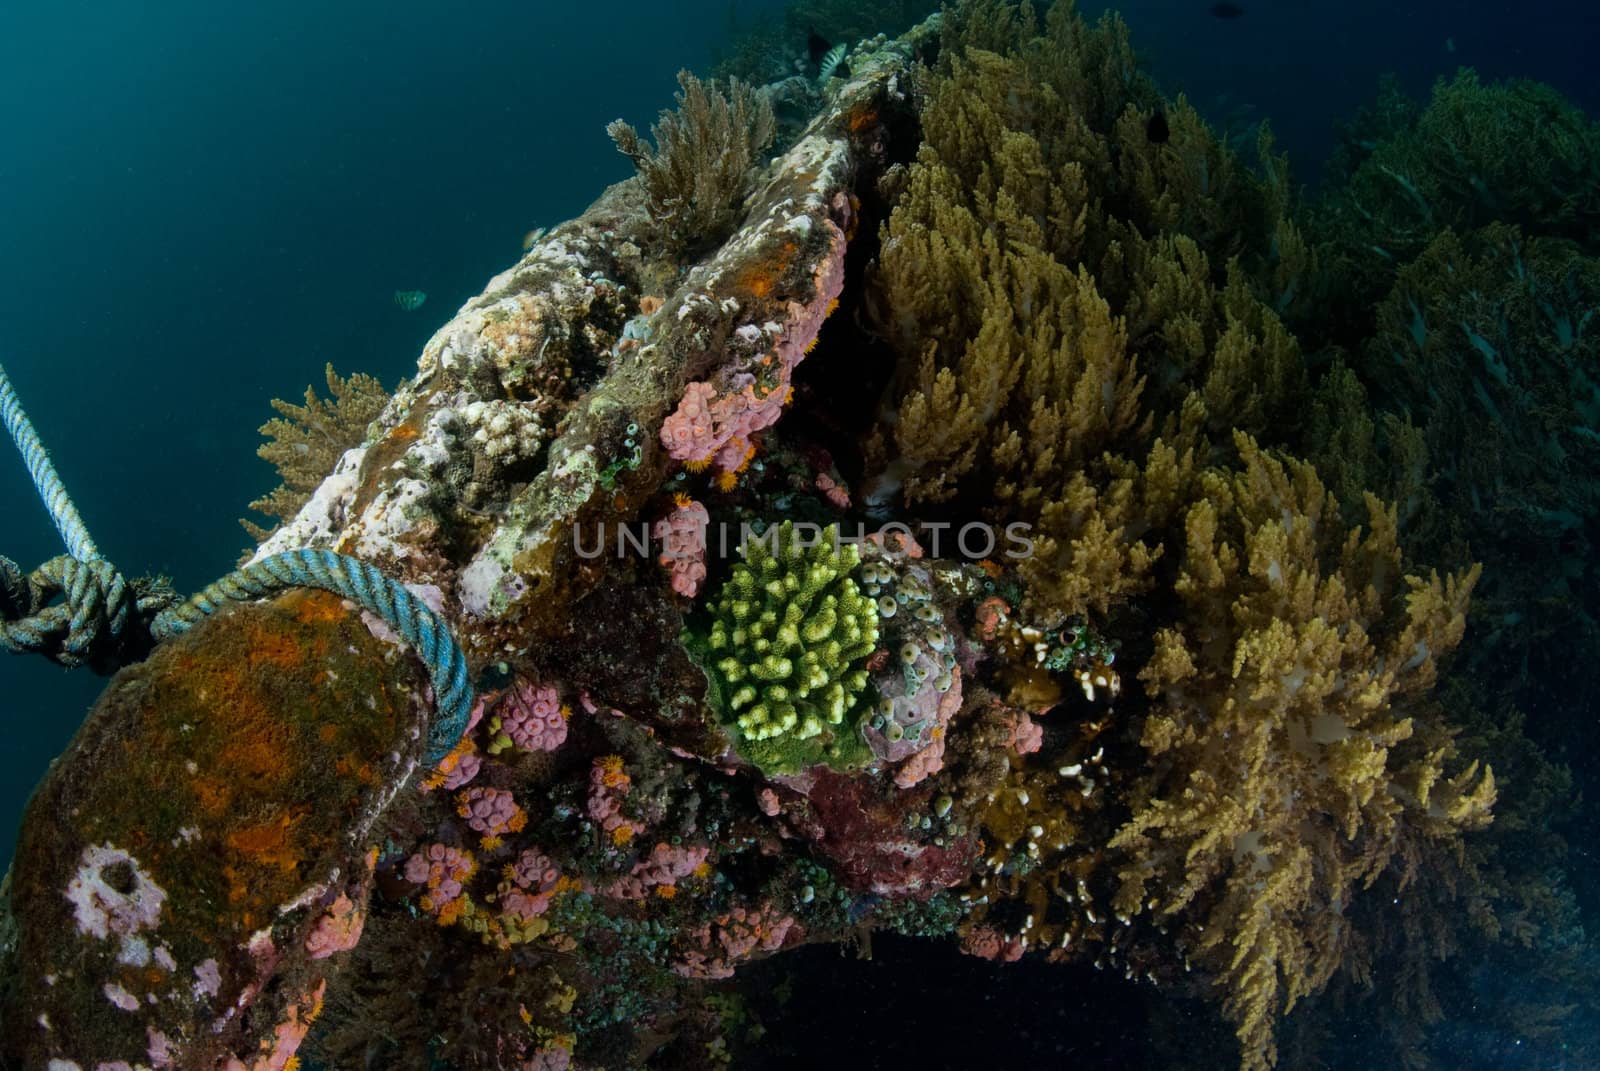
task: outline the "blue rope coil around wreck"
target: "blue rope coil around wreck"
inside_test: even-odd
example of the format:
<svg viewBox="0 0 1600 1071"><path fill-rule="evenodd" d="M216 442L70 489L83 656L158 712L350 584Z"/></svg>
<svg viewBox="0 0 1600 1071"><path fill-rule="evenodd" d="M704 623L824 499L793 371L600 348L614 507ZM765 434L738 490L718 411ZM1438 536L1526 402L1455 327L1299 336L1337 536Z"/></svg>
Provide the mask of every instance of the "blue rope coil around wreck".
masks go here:
<svg viewBox="0 0 1600 1071"><path fill-rule="evenodd" d="M444 621L402 585L363 561L328 550L305 549L282 552L238 568L184 601L158 583L128 581L100 556L12 387L4 368L0 365L0 420L14 441L68 551L26 575L10 560L0 555L0 649L42 653L65 665L89 665L104 670L139 656L143 648L185 631L229 602L267 597L292 587L314 587L340 595L382 618L418 652L428 669L435 694L436 713L429 727L425 759L430 766L445 758L463 736L475 699L464 654Z"/></svg>
<svg viewBox="0 0 1600 1071"><path fill-rule="evenodd" d="M434 765L453 749L464 733L475 700L465 656L440 616L401 585L371 565L352 557L321 549L299 549L275 554L236 569L177 605L159 611L151 623L151 636L158 642L187 629L228 602L264 597L292 587L316 587L352 600L393 627L423 658L433 683L437 713L429 727L427 762Z"/></svg>

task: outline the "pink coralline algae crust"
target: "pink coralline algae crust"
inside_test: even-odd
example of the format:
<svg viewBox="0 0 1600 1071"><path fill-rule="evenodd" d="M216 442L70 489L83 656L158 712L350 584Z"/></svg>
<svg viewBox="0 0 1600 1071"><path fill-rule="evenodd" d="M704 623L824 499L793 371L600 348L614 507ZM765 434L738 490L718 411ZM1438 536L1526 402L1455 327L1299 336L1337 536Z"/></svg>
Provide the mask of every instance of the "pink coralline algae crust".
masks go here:
<svg viewBox="0 0 1600 1071"><path fill-rule="evenodd" d="M464 736L470 736L473 731L482 720L487 707L488 697L480 696L474 705L464 732Z"/></svg>
<svg viewBox="0 0 1600 1071"><path fill-rule="evenodd" d="M355 948L359 941L364 927L365 914L353 900L342 892L329 907L327 913L320 917L306 940L306 949L312 959L323 959Z"/></svg>
<svg viewBox="0 0 1600 1071"><path fill-rule="evenodd" d="M974 927L963 936L960 946L961 951L970 955L999 962L1015 962L1021 958L1025 950L1025 944L1019 937L1002 934L991 927Z"/></svg>
<svg viewBox="0 0 1600 1071"><path fill-rule="evenodd" d="M120 1009L131 1012L139 1010L140 1006L139 1000L120 985L113 983L107 983L102 987L107 1000Z"/></svg>
<svg viewBox="0 0 1600 1071"><path fill-rule="evenodd" d="M156 927L167 894L148 877L130 854L109 844L84 848L78 871L65 890L65 895L72 903L79 932L102 938L117 936L125 937ZM118 887L113 886L107 876L108 870L119 874Z"/></svg>
<svg viewBox="0 0 1600 1071"><path fill-rule="evenodd" d="M791 374L814 343L823 322L834 307L844 284L844 258L846 243L843 231L830 220L830 249L812 278L813 294L807 302L789 302L788 314L774 351L777 377L764 389L749 370L730 373L726 393L720 393L713 382L690 382L676 411L665 420L659 437L672 458L696 464L707 463L723 474L739 471L754 453L753 435L777 422L791 393Z"/></svg>
<svg viewBox="0 0 1600 1071"><path fill-rule="evenodd" d="M165 1033L152 1027L147 1027L148 1049L147 1054L152 1068L163 1069L173 1067L179 1051Z"/></svg>
<svg viewBox="0 0 1600 1071"><path fill-rule="evenodd" d="M263 978L268 976L282 958L282 954L274 942L269 930L264 930L253 935L246 947L253 961L258 975Z"/></svg>
<svg viewBox="0 0 1600 1071"><path fill-rule="evenodd" d="M526 822L526 814L516 803L513 795L510 791L487 787L474 787L463 793L458 802L458 813L474 831L487 836L500 836L521 830Z"/></svg>
<svg viewBox="0 0 1600 1071"><path fill-rule="evenodd" d="M1011 737L1008 746L1019 755L1031 754L1041 749L1043 742L1043 728L1033 721L1027 711L1017 711L1014 722L1011 726Z"/></svg>
<svg viewBox="0 0 1600 1071"><path fill-rule="evenodd" d="M848 491L829 475L824 473L815 476L815 486L834 507L841 510L848 510L851 500Z"/></svg>
<svg viewBox="0 0 1600 1071"><path fill-rule="evenodd" d="M901 789L911 788L943 768L943 759L949 722L960 706L963 692L962 675L958 666L950 670L953 683L944 693L937 692L931 675L925 679L924 686L911 696L902 717L929 723L927 744L906 759L894 775L894 783Z"/></svg>
<svg viewBox="0 0 1600 1071"><path fill-rule="evenodd" d="M194 968L195 981L193 985L193 990L196 996L213 997L219 993L221 988L221 978L220 971L217 961L213 958L208 958Z"/></svg>
<svg viewBox="0 0 1600 1071"><path fill-rule="evenodd" d="M678 594L691 598L695 596L705 578L706 529L709 523L709 514L704 504L685 499L679 501L672 512L655 524L654 536L663 548L658 561L670 571L672 588Z"/></svg>
<svg viewBox="0 0 1600 1071"><path fill-rule="evenodd" d="M912 792L885 797L869 782L850 778L823 767L813 768L806 792L813 813L805 833L838 865L841 877L853 888L885 896L911 896L923 898L967 880L978 855L977 837L944 838L944 845L935 844L932 837L907 825L908 813L927 806L926 797Z"/></svg>
<svg viewBox="0 0 1600 1071"><path fill-rule="evenodd" d="M767 905L754 908L738 907L710 922L685 932L685 938L695 946L684 953L683 958L673 969L685 978L720 979L731 977L737 966L760 953L772 953L782 948L791 935L799 939L802 932L794 917L780 912L775 906Z"/></svg>
<svg viewBox="0 0 1600 1071"><path fill-rule="evenodd" d="M491 726L492 731L505 736L517 747L526 751L554 751L566 740L568 729L568 713L563 707L557 690L554 686L520 678L498 703Z"/></svg>
<svg viewBox="0 0 1600 1071"><path fill-rule="evenodd" d="M520 1071L568 1071L571 1067L571 1050L560 1046L549 1046L536 1051L531 1058L521 1064Z"/></svg>
<svg viewBox="0 0 1600 1071"><path fill-rule="evenodd" d="M942 770L945 745L943 726L940 726L930 744L907 759L894 773L894 782L897 787L904 789L912 788L933 774Z"/></svg>
<svg viewBox="0 0 1600 1071"><path fill-rule="evenodd" d="M283 1071L294 1057L320 1011L326 988L326 979L319 979L315 987L301 1000L289 1006L284 1019L280 1022L271 1038L262 1042L263 1052L247 1063L237 1056L231 1057L222 1065L222 1071Z"/></svg>

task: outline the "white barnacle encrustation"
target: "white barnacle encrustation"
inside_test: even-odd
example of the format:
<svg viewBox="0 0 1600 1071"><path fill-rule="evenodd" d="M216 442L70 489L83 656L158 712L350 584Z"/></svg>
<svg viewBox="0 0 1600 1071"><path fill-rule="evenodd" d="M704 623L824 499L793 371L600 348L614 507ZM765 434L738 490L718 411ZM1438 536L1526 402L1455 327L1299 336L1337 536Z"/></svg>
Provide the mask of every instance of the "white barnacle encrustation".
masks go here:
<svg viewBox="0 0 1600 1071"><path fill-rule="evenodd" d="M471 440L489 460L504 458L512 461L535 456L547 437L537 407L530 404L496 399L488 401L479 400L471 402L459 410L459 417L472 429Z"/></svg>
<svg viewBox="0 0 1600 1071"><path fill-rule="evenodd" d="M80 859L80 867L63 894L72 902L79 932L101 938L113 937L128 938L157 925L167 894L141 868L132 855L110 844L86 847Z"/></svg>

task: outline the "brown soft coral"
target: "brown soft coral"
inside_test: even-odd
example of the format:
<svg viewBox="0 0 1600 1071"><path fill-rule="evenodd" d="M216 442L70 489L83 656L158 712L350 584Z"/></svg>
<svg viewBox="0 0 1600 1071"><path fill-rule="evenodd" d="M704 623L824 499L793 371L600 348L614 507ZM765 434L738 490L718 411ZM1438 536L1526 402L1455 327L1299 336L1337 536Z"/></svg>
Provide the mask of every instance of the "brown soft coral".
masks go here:
<svg viewBox="0 0 1600 1071"><path fill-rule="evenodd" d="M631 158L638 169L648 198L651 215L669 241L683 247L709 246L727 236L736 224L752 168L759 163L776 130L771 103L760 91L734 78L725 89L715 81L703 82L686 70L678 72L677 111L663 111L651 132L656 146L646 143L632 126L619 118L606 127L619 150Z"/></svg>
<svg viewBox="0 0 1600 1071"><path fill-rule="evenodd" d="M867 297L881 334L900 355L898 380L872 453L878 456L865 486L868 507L881 510L899 495L909 506L957 502L1023 523L1084 513L1085 486L1117 482L1161 440L1182 455L1238 427L1259 435L1275 425L1304 390L1305 374L1297 344L1262 297L1294 284L1292 269L1273 249L1305 250L1287 219L1281 162L1262 144L1265 179L1240 164L1183 100L1167 104L1134 69L1124 26L1113 18L1089 27L1064 4L1051 9L1039 34L1027 7L983 3L946 35L947 66L931 79L920 151L882 235L883 249ZM1070 522L1046 533L1058 541L1117 542L1114 523L1098 534ZM1129 551L1132 575L1113 583L1137 588L1143 564ZM1080 613L1085 599L1068 594L1059 611ZM1168 135L1153 141L1148 130L1159 113Z"/></svg>
<svg viewBox="0 0 1600 1071"><path fill-rule="evenodd" d="M385 407L390 397L377 379L359 372L342 379L328 363L324 372L331 400L320 399L308 385L303 406L273 398L270 404L279 414L258 429L269 441L258 448L257 455L276 466L283 483L270 493L250 503L249 508L277 519L272 529L242 518L240 522L255 540L263 541L280 525L295 515L347 450L363 443L369 425Z"/></svg>
<svg viewBox="0 0 1600 1071"><path fill-rule="evenodd" d="M1495 792L1491 771L1456 761L1449 733L1423 720L1434 709L1415 702L1434 684L1437 661L1460 641L1477 569L1424 579L1403 573L1392 508L1369 496L1370 530L1345 530L1334 499L1308 464L1270 456L1242 433L1235 438L1244 471L1204 473L1204 494L1186 512L1186 546L1175 590L1185 609L1179 624L1157 631L1155 651L1141 675L1153 704L1142 734L1148 769L1133 793L1134 813L1110 844L1124 856L1116 908L1128 917L1148 912L1189 922L1188 956L1215 973L1250 1067L1268 1067L1273 1060L1276 1017L1326 984L1351 940L1345 912L1355 895L1398 861L1404 836L1446 840L1487 823Z"/></svg>

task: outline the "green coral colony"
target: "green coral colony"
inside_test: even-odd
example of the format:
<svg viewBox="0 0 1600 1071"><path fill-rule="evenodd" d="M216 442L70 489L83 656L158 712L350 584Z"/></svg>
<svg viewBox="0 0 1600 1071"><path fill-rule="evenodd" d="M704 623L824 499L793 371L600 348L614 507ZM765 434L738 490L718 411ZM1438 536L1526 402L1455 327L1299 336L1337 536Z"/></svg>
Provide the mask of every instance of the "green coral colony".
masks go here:
<svg viewBox="0 0 1600 1071"><path fill-rule="evenodd" d="M861 560L857 546L837 543L838 529L829 527L813 545L786 522L763 538L746 539L743 555L712 604L713 621L707 641L747 758L767 769L787 771L821 761L839 761L848 755L856 722L858 701L868 685L865 663L878 641L878 610L852 577Z"/></svg>

